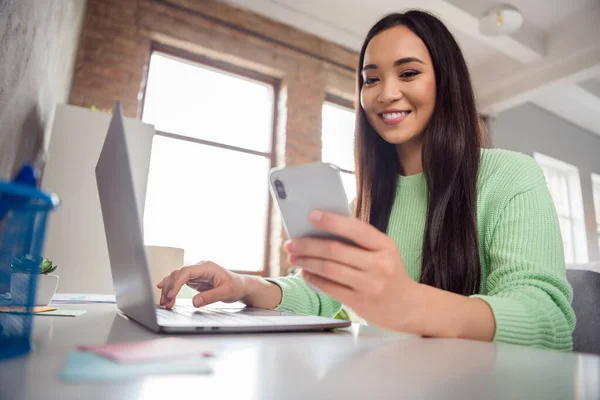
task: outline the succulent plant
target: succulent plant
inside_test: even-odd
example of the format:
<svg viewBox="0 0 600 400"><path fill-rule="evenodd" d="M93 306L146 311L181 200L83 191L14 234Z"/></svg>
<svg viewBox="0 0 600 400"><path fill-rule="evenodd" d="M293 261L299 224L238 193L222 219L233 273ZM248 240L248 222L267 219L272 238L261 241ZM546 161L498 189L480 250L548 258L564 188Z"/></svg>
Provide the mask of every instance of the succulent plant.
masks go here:
<svg viewBox="0 0 600 400"><path fill-rule="evenodd" d="M20 257L15 258L11 266L11 267L14 272L29 273L34 273L38 272L42 274L49 274L56 270L57 266L53 264L51 260L43 257L27 254L27 255Z"/></svg>
<svg viewBox="0 0 600 400"><path fill-rule="evenodd" d="M351 319L347 311L343 308L334 316L335 319L344 320L351 320Z"/></svg>
<svg viewBox="0 0 600 400"><path fill-rule="evenodd" d="M57 266L58 265L53 264L52 261L47 258L43 258L41 265L40 263L41 273L44 274L49 274L56 270Z"/></svg>

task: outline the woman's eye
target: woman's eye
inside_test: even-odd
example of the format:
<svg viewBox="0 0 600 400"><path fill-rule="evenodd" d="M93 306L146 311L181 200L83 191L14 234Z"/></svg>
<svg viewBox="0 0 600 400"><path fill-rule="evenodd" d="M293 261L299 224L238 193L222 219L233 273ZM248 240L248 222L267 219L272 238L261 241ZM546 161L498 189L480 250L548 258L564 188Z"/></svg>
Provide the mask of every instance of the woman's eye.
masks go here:
<svg viewBox="0 0 600 400"><path fill-rule="evenodd" d="M416 76L420 73L416 71L405 71L407 72L403 72L400 76L402 78L411 78Z"/></svg>
<svg viewBox="0 0 600 400"><path fill-rule="evenodd" d="M366 78L364 82L365 85L370 85L378 81L378 78Z"/></svg>

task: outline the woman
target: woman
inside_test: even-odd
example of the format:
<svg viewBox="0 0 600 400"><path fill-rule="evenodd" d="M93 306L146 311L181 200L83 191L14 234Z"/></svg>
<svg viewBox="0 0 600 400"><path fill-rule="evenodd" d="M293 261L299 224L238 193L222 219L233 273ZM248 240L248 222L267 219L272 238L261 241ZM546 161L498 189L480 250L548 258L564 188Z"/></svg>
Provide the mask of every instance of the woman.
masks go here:
<svg viewBox="0 0 600 400"><path fill-rule="evenodd" d="M480 128L467 66L457 43L444 25L436 18L419 10L386 16L371 29L361 50L359 63L356 147L357 198L354 205L354 218L314 211L309 218L314 226L345 237L357 244L356 248L337 241L308 238L286 242L290 262L303 268L301 275L270 280L238 275L210 262L182 268L164 279L158 286L162 291L161 305L171 308L182 285L196 279L211 280L214 287L193 297L196 308L217 301L241 301L252 306L328 316L336 315L343 303L370 323L388 329L436 337L455 337L571 350L575 318L571 307L572 291L565 278L565 266L560 232L554 207L541 170L530 157L504 150L482 150Z"/></svg>

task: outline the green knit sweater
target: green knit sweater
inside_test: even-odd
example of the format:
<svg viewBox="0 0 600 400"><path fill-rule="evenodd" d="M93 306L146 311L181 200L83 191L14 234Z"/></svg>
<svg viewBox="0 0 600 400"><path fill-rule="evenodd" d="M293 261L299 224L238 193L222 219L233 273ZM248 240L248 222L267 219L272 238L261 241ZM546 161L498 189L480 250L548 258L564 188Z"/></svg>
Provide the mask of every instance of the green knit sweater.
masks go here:
<svg viewBox="0 0 600 400"><path fill-rule="evenodd" d="M575 317L571 306L572 290L566 279L562 241L555 209L541 169L532 158L519 153L495 149L482 151L477 186L477 222L482 276L480 293L474 296L482 299L490 305L496 321L494 341L564 350L572 350L572 334L575 324ZM424 173L398 178L396 199L391 212L387 233L397 244L409 275L414 280L419 280L427 203L427 192ZM341 310L342 305L325 294L316 292L309 288L300 275L270 280L281 287L283 295L279 309L300 313L332 317Z"/></svg>

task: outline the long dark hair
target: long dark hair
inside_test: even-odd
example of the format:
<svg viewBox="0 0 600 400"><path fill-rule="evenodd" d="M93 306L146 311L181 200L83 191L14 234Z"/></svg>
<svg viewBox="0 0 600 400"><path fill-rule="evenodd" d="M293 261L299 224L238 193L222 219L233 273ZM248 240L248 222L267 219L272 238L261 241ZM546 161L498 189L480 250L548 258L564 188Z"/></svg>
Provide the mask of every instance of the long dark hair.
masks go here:
<svg viewBox="0 0 600 400"><path fill-rule="evenodd" d="M423 41L432 59L436 82L436 101L431 118L424 130L422 160L428 192L427 216L423 242L422 264L420 282L445 290L465 295L479 293L481 275L476 218L476 187L481 145L481 132L467 65L456 41L441 21L426 12L413 10L406 12L387 15L373 26L369 32L361 49L358 72L358 95L364 86L361 71L367 46L373 37L384 30L398 26L406 26ZM355 216L370 223L381 231L386 232L396 192L397 175L403 172L395 146L383 140L369 123L364 110L358 100L355 145L357 196L354 210Z"/></svg>

